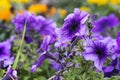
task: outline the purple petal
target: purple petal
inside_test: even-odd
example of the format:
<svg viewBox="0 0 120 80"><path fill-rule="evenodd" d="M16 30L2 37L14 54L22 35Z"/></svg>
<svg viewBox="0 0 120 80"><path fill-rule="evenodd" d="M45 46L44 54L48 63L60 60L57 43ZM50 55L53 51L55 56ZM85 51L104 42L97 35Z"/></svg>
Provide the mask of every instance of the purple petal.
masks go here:
<svg viewBox="0 0 120 80"><path fill-rule="evenodd" d="M93 53L83 53L83 58L84 56L85 60L90 60L94 61L94 60L98 59L97 55Z"/></svg>

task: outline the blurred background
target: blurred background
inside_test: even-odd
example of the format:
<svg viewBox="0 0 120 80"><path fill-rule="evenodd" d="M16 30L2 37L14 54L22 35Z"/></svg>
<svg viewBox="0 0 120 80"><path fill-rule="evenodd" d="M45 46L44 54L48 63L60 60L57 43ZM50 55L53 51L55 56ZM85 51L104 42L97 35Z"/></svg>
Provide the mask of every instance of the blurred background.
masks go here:
<svg viewBox="0 0 120 80"><path fill-rule="evenodd" d="M72 12L73 12L74 8L80 8L78 9L86 11L92 14L94 13L98 15L98 16L107 15L111 13L115 13L119 18L120 10L120 0L1 0L0 3L0 21L3 22L8 22L13 18L14 18L15 15L19 13L21 14L25 12L26 11L28 11L34 13L36 15L42 15L48 18L52 18L59 23L61 23L66 15Z"/></svg>
<svg viewBox="0 0 120 80"><path fill-rule="evenodd" d="M91 14L97 14L98 17L105 16L105 15L109 15L110 13L114 13L119 19L120 15L120 0L1 0L0 3L0 41L4 39L5 38L9 37L10 33L8 32L14 29L15 28L11 26L12 24L11 25L11 21L15 16L15 15L19 13L20 14L25 13L23 12L28 11L36 15L42 15L47 18L51 18L55 21L57 22L58 27L61 27L62 23L63 25L64 19L66 16L68 14L72 12L73 12L74 8L79 8L81 10L89 12ZM4 34L5 33L7 34Z"/></svg>

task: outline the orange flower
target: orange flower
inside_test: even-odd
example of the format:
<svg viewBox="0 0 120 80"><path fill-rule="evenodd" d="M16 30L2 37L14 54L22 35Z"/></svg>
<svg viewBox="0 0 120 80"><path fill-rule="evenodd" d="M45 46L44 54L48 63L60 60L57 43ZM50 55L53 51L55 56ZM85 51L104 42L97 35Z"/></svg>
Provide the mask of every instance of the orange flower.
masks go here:
<svg viewBox="0 0 120 80"><path fill-rule="evenodd" d="M7 10L2 10L4 11L0 11L0 19L3 20L7 21L10 20L11 16L11 12Z"/></svg>
<svg viewBox="0 0 120 80"><path fill-rule="evenodd" d="M12 13L10 11L11 5L8 0L1 0L0 3L0 19L2 20L6 20L6 21L10 20L11 16Z"/></svg>
<svg viewBox="0 0 120 80"><path fill-rule="evenodd" d="M56 8L55 7L51 7L48 11L48 15L51 16L53 16L56 12Z"/></svg>
<svg viewBox="0 0 120 80"><path fill-rule="evenodd" d="M42 13L46 13L47 11L47 6L44 4L34 4L30 6L28 10L30 12L35 13L33 14Z"/></svg>

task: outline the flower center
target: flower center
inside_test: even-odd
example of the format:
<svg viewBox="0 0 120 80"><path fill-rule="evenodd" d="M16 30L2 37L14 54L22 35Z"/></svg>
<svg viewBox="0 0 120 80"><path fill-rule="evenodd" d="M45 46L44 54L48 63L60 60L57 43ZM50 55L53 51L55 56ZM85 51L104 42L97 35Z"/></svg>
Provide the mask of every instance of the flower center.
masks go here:
<svg viewBox="0 0 120 80"><path fill-rule="evenodd" d="M3 52L4 47L0 47L0 54L4 53Z"/></svg>
<svg viewBox="0 0 120 80"><path fill-rule="evenodd" d="M104 56L106 53L106 45L100 42L101 43L96 43L95 46L95 52L101 59L103 55Z"/></svg>
<svg viewBox="0 0 120 80"><path fill-rule="evenodd" d="M74 23L70 26L70 31L76 31L78 28L78 24L76 22Z"/></svg>
<svg viewBox="0 0 120 80"><path fill-rule="evenodd" d="M101 50L97 49L96 52L97 53L99 57L101 57L103 53L102 48Z"/></svg>

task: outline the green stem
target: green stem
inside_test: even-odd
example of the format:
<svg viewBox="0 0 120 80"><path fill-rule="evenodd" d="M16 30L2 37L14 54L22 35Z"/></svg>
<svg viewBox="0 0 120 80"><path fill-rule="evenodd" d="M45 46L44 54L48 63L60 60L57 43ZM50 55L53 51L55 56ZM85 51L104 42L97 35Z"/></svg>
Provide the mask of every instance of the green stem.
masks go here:
<svg viewBox="0 0 120 80"><path fill-rule="evenodd" d="M24 40L25 35L26 31L26 25L25 23L24 28L22 36L22 39L20 43L20 47L17 53L17 55L14 62L13 67L13 69L16 69L20 55L22 52L22 51Z"/></svg>

